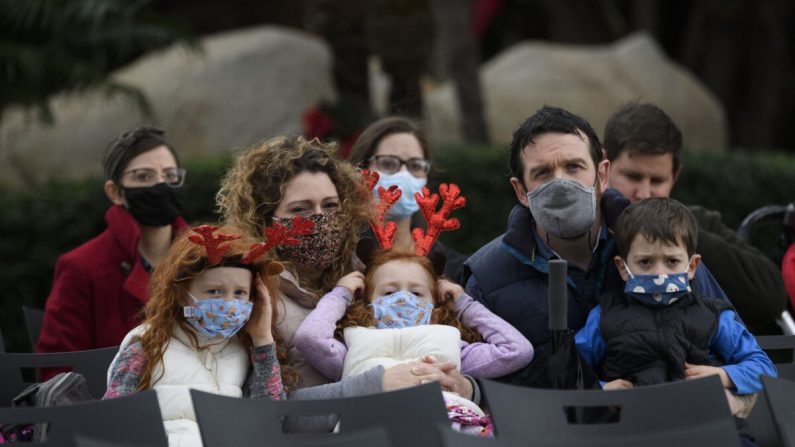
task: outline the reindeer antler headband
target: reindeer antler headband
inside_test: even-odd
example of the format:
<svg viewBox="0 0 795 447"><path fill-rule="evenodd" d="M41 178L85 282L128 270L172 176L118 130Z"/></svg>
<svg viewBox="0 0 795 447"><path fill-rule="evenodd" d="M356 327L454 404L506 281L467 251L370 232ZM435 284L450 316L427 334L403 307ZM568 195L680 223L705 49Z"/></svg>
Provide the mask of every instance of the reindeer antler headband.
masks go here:
<svg viewBox="0 0 795 447"><path fill-rule="evenodd" d="M392 248L397 226L395 222L385 222L385 215L394 203L400 199L402 192L396 185L392 185L387 189L379 185L377 192L379 200L376 206L375 216L370 223L376 238L383 250ZM363 180L367 189L368 193L374 188L380 177L378 172L366 170L362 170Z"/></svg>
<svg viewBox="0 0 795 447"><path fill-rule="evenodd" d="M427 232L420 228L415 228L412 232L412 236L415 241L415 253L419 256L427 256L431 248L442 232L456 230L461 226L458 218L449 218L452 211L464 207L466 203L466 198L460 195L460 189L458 185L452 183L439 185L439 194L430 194L430 190L425 186L420 193L416 193L415 198L428 224ZM377 205L375 218L371 222L371 226L382 249L386 250L392 247L396 231L396 222L385 222L385 216L390 207L400 198L402 193L397 186L393 185L386 189L382 186L378 187L377 193L379 200ZM379 177L378 173L367 170L362 170L363 179L368 191L372 190L378 182ZM442 205L440 209L435 211L441 195Z"/></svg>
<svg viewBox="0 0 795 447"><path fill-rule="evenodd" d="M249 249L240 259L240 263L244 265L252 264L272 249L278 246L297 245L300 241L296 238L313 233L315 224L311 221L296 215L291 221L289 226L277 223L265 228L263 232L265 240L251 245ZM241 238L241 235L229 234L213 234L220 228L210 225L202 225L191 230L197 233L188 237L190 241L206 249L208 265L216 265L222 262L224 256L229 249L229 245L224 243Z"/></svg>

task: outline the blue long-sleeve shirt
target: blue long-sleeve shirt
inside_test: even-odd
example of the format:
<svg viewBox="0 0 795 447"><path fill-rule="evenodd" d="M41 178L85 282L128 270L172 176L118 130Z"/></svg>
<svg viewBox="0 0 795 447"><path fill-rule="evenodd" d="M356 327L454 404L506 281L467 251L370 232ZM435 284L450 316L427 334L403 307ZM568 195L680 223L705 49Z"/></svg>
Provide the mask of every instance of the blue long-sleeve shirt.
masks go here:
<svg viewBox="0 0 795 447"><path fill-rule="evenodd" d="M736 387L737 394L746 394L760 392L763 388L760 377L766 375L776 377L777 373L775 367L771 361L758 345L754 337L737 318L735 312L731 310L724 310L719 316L718 326L716 331L709 341L708 348L710 355L720 358L724 363L722 367ZM585 325L575 336L575 342L578 351L586 362L593 367L599 365L605 356L606 346L601 334L599 327L601 312L601 306L596 306L590 313Z"/></svg>

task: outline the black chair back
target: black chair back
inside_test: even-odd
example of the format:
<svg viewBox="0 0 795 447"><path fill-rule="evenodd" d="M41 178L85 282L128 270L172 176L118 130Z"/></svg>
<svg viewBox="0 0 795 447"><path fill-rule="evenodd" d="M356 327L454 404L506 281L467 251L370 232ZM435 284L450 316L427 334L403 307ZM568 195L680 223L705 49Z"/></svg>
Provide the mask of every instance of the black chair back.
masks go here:
<svg viewBox="0 0 795 447"><path fill-rule="evenodd" d="M13 398L31 384L25 377L24 369L71 367L73 372L82 374L86 379L93 397L100 398L104 395L106 387L108 369L112 360L118 351L118 346L93 350L58 353L0 353L0 406L10 406Z"/></svg>
<svg viewBox="0 0 795 447"><path fill-rule="evenodd" d="M0 326L0 353L2 353L6 352L4 339L2 331L2 329Z"/></svg>
<svg viewBox="0 0 795 447"><path fill-rule="evenodd" d="M757 336L756 339L761 349L765 351L775 364L779 377L788 380L795 380L795 336L781 335L782 336ZM753 436L760 447L776 447L782 444L780 435L774 423L766 393L759 393L756 405L748 420L748 432Z"/></svg>
<svg viewBox="0 0 795 447"><path fill-rule="evenodd" d="M765 351L774 363L778 373L778 377L788 380L795 381L795 335L773 335L771 336L757 336L756 340L762 350Z"/></svg>
<svg viewBox="0 0 795 447"><path fill-rule="evenodd" d="M232 445L258 445L266 438L270 447L296 445L300 443L335 442L338 435L329 433L338 421L339 434L346 435L366 429L379 428L385 430L392 445L418 447L439 445L436 430L437 424L447 422L446 410L439 385L434 383L380 394L325 400L290 400L282 401L239 399L191 390L191 397L205 447L216 447ZM236 430L228 430L233 424Z"/></svg>
<svg viewBox="0 0 795 447"><path fill-rule="evenodd" d="M681 447L738 446L739 441L735 428L735 422L729 410L720 381L716 376L702 379L635 388L631 390L611 391L592 390L584 391L523 388L490 381L481 381L481 387L492 414L497 438L515 444L532 442L539 446L587 445L592 446L620 446L641 445L645 447L677 445Z"/></svg>
<svg viewBox="0 0 795 447"><path fill-rule="evenodd" d="M167 446L168 444L155 391L144 391L128 397L56 407L40 407L0 408L0 423L7 424L48 423L47 442L35 445L61 446L72 447L76 445L75 437L82 436L97 441L115 442L126 445Z"/></svg>
<svg viewBox="0 0 795 447"><path fill-rule="evenodd" d="M780 379L764 376L762 380L765 388L764 391L768 408L776 424L781 440L781 445L785 447L795 447L795 382L788 380Z"/></svg>
<svg viewBox="0 0 795 447"><path fill-rule="evenodd" d="M22 306L22 309L27 329L28 337L31 347L31 352L35 351L35 348L42 328L44 317L44 310L26 306Z"/></svg>
<svg viewBox="0 0 795 447"><path fill-rule="evenodd" d="M469 435L454 431L449 424L438 426L438 431L441 441L441 447L515 447L515 443L508 442L503 438L489 438L478 436ZM526 445L534 445L529 442Z"/></svg>

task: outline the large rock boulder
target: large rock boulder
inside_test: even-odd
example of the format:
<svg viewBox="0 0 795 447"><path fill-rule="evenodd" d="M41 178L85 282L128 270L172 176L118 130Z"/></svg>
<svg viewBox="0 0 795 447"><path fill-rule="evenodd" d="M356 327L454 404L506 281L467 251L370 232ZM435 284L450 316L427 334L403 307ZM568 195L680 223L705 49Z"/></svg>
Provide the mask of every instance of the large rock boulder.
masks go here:
<svg viewBox="0 0 795 447"><path fill-rule="evenodd" d="M149 100L154 113L153 119L144 118L134 103L122 97L107 98L98 94L56 98L51 103L55 118L55 126L48 126L28 119L20 112L8 113L0 133L0 178L9 183L31 183L53 178L72 178L101 173L101 159L107 143L123 132L145 122L150 122L167 130L167 136L183 157L220 152L280 134L301 132L301 116L308 108L324 99L333 99L333 89L330 71L330 52L323 41L307 33L285 28L268 26L224 33L204 38L201 42L202 52L196 53L177 46L145 57L113 74L115 80L141 89Z"/></svg>
<svg viewBox="0 0 795 447"><path fill-rule="evenodd" d="M331 53L323 41L307 33L285 28L266 26L208 36L201 41L201 54L177 46L145 57L113 74L116 81L137 87L145 93L155 114L152 120L143 117L133 101L117 96L109 99L99 94L55 98L51 103L57 123L51 127L26 118L23 112L6 113L0 131L0 183L32 183L55 178L74 178L101 173L101 158L107 144L124 131L146 122L163 127L183 158L219 153L279 134L302 132L301 115L314 104L335 98L331 77ZM544 104L561 106L587 118L600 134L608 117L621 103L637 99L658 104L681 126L687 147L721 148L727 141L726 115L719 103L691 74L667 59L649 35L636 34L608 46L570 46L531 41L511 47L480 68L487 123L494 143L504 145L521 122ZM425 109L430 140L436 143L461 142L459 114L451 83L446 83L425 92ZM390 80L374 69L371 88L376 109L385 108Z"/></svg>
<svg viewBox="0 0 795 447"><path fill-rule="evenodd" d="M482 66L480 72L486 119L492 141L501 144L508 143L519 124L545 104L560 106L586 118L600 135L610 115L623 103L634 100L655 103L668 113L681 129L686 147L715 149L724 147L728 140L727 120L725 112L718 100L690 73L667 58L653 39L648 34L638 33L606 46L577 46L535 42L525 42L509 48ZM460 120L452 84L447 83L425 96L430 139L438 143L461 141Z"/></svg>

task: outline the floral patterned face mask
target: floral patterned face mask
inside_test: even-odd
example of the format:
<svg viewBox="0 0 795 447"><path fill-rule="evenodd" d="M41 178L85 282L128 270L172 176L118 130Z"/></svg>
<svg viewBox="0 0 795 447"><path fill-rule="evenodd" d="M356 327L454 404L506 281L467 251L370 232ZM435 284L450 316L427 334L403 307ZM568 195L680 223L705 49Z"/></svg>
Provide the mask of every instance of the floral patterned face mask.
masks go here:
<svg viewBox="0 0 795 447"><path fill-rule="evenodd" d="M277 250L285 260L319 270L323 270L330 266L337 258L350 228L342 223L342 215L339 210L324 213L314 214L305 219L315 222L315 232L302 237L299 244L281 247ZM277 223L290 227L292 218L273 218Z"/></svg>
<svg viewBox="0 0 795 447"><path fill-rule="evenodd" d="M190 305L184 306L183 311L186 321L200 334L209 338L229 338L240 330L245 324L249 318L253 308L253 303L239 299L227 300L220 298L198 300L188 291L188 295L195 301Z"/></svg>

